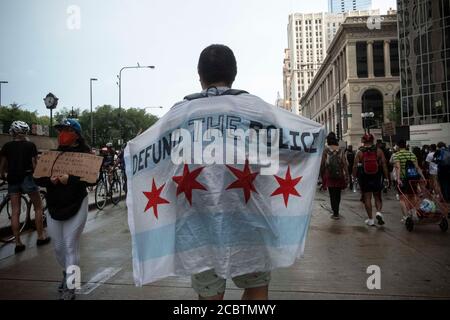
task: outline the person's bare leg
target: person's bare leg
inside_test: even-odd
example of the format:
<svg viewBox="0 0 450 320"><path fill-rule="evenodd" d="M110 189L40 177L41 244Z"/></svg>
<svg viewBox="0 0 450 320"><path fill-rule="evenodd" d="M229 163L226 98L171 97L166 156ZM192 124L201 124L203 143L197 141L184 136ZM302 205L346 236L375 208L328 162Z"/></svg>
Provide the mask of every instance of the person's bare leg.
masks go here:
<svg viewBox="0 0 450 320"><path fill-rule="evenodd" d="M29 194L30 199L35 211L35 222L36 228L38 235L38 239L42 240L46 239L43 228L43 210L42 203L39 192L34 192Z"/></svg>
<svg viewBox="0 0 450 320"><path fill-rule="evenodd" d="M377 193L374 193L375 203L376 208L377 212L381 212L382 210L382 197L381 192Z"/></svg>
<svg viewBox="0 0 450 320"><path fill-rule="evenodd" d="M369 219L373 219L372 210L372 193L368 192L363 194L365 208Z"/></svg>
<svg viewBox="0 0 450 320"><path fill-rule="evenodd" d="M409 209L408 210L408 206L406 202L405 196L402 195L400 199L400 204L403 215L403 218L407 218Z"/></svg>
<svg viewBox="0 0 450 320"><path fill-rule="evenodd" d="M11 201L12 212L11 221L11 226L15 240L16 246L18 245L22 245L22 243L20 237L20 221L21 199L21 195L19 194L12 194L10 195Z"/></svg>
<svg viewBox="0 0 450 320"><path fill-rule="evenodd" d="M212 301L223 300L224 298L224 293L222 294L210 297L203 297L199 295L199 300L203 300L207 301L208 300Z"/></svg>
<svg viewBox="0 0 450 320"><path fill-rule="evenodd" d="M268 286L264 286L262 287L252 288L248 288L244 290L244 292L242 296L242 300L268 300Z"/></svg>

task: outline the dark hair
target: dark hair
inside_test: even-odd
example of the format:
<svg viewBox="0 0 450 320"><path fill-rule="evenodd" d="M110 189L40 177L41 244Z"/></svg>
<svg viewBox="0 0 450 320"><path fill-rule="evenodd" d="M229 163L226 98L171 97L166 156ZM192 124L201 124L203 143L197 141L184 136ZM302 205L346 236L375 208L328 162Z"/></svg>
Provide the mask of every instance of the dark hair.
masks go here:
<svg viewBox="0 0 450 320"><path fill-rule="evenodd" d="M407 145L406 146L406 141L404 139L400 139L402 140L399 140L398 144L399 148L405 149Z"/></svg>
<svg viewBox="0 0 450 320"><path fill-rule="evenodd" d="M203 50L200 56L198 64L198 72L201 79L205 85L208 85L219 82L225 82L230 88L234 81L237 73L237 63L233 52L228 46L215 44L210 46L209 46Z"/></svg>
<svg viewBox="0 0 450 320"><path fill-rule="evenodd" d="M78 142L81 148L85 149L85 150L90 152L91 151L91 147L88 145L84 137L80 135L79 134Z"/></svg>
<svg viewBox="0 0 450 320"><path fill-rule="evenodd" d="M338 139L337 141L336 134L334 132L330 132L327 137L327 143L330 147L332 145L336 146L339 146Z"/></svg>
<svg viewBox="0 0 450 320"><path fill-rule="evenodd" d="M430 150L434 152L438 149L437 148L436 144L431 144L430 146Z"/></svg>
<svg viewBox="0 0 450 320"><path fill-rule="evenodd" d="M446 144L443 142L439 142L437 146L439 148L446 148Z"/></svg>

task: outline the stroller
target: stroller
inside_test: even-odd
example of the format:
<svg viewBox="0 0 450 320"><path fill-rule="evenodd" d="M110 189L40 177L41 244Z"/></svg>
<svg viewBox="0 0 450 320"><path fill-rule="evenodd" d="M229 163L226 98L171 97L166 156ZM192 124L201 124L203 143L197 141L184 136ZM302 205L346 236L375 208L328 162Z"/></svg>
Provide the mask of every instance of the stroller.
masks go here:
<svg viewBox="0 0 450 320"><path fill-rule="evenodd" d="M413 208L417 217L416 222L414 215L410 213L405 222L406 229L410 232L412 232L416 224L439 224L441 231L446 232L449 226L447 218L447 214L449 213L449 208L442 196L442 194L434 194L426 188L430 181L424 180L419 180L415 181L409 181L410 186L414 194L414 199L410 200L399 187L399 193L404 196L409 213Z"/></svg>

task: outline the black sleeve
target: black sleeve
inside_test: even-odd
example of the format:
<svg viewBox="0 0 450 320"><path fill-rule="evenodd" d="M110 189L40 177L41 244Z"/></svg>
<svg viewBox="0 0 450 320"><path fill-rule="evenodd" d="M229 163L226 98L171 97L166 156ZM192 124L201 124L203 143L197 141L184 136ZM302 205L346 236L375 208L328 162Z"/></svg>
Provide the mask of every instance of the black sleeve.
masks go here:
<svg viewBox="0 0 450 320"><path fill-rule="evenodd" d="M45 187L47 187L52 184L49 177L44 177L40 178L35 178L34 180L38 186Z"/></svg>
<svg viewBox="0 0 450 320"><path fill-rule="evenodd" d="M9 143L6 143L2 148L0 151L0 157L6 157L8 152L7 150L8 150Z"/></svg>
<svg viewBox="0 0 450 320"><path fill-rule="evenodd" d="M38 156L38 152L35 144L33 143L31 143L31 153L32 157L36 157Z"/></svg>

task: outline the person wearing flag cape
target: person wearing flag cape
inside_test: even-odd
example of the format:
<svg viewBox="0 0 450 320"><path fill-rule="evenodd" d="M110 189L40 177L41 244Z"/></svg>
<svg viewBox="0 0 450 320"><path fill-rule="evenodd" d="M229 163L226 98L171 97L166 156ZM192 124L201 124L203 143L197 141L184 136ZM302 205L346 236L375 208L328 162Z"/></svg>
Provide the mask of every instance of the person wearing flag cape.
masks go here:
<svg viewBox="0 0 450 320"><path fill-rule="evenodd" d="M243 299L267 299L272 270L290 266L303 255L324 144L324 128L320 124L282 109L277 108L242 90L231 89L237 73L237 64L233 51L225 45L211 45L203 50L199 58L198 69L202 91L185 97L153 126L127 144L125 155L128 190L127 198L128 218L132 241L134 283L139 286L172 276L191 276L192 286L201 299L224 299L226 279L232 279L237 287L244 289Z"/></svg>

